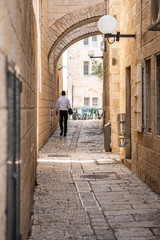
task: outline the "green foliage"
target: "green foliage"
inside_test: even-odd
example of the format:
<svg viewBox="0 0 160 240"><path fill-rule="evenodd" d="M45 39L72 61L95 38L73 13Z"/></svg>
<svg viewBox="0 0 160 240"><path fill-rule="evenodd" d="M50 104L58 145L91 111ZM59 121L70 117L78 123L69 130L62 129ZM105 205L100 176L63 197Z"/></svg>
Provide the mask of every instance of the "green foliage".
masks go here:
<svg viewBox="0 0 160 240"><path fill-rule="evenodd" d="M102 81L103 79L103 64L101 63L93 62L93 67L92 68L94 76L95 75L101 79Z"/></svg>

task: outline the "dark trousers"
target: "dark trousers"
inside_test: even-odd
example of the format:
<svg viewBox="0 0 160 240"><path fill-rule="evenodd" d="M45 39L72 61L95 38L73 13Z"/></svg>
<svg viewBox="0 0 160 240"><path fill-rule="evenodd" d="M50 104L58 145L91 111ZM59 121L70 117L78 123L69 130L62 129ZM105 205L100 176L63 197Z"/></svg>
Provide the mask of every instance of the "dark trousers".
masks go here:
<svg viewBox="0 0 160 240"><path fill-rule="evenodd" d="M64 123L64 134L68 133L67 132L67 125L68 115L68 111L66 110L60 110L60 120L59 118L60 125L60 129L63 133L63 121Z"/></svg>

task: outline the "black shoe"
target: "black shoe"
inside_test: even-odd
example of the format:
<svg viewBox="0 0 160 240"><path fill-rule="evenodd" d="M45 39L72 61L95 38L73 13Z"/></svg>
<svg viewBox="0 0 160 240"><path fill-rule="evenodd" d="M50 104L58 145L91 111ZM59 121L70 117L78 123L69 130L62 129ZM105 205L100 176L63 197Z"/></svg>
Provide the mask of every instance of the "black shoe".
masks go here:
<svg viewBox="0 0 160 240"><path fill-rule="evenodd" d="M66 135L68 134L64 133L64 137L68 136Z"/></svg>
<svg viewBox="0 0 160 240"><path fill-rule="evenodd" d="M61 137L63 135L63 131L61 131L60 134Z"/></svg>

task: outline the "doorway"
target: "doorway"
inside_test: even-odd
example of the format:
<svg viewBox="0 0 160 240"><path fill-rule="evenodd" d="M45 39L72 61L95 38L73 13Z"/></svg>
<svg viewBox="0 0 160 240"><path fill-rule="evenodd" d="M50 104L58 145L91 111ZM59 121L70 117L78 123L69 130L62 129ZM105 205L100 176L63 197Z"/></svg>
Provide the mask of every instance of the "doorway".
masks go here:
<svg viewBox="0 0 160 240"><path fill-rule="evenodd" d="M126 68L126 110L125 108L126 116L126 159L131 159L131 68L130 66Z"/></svg>

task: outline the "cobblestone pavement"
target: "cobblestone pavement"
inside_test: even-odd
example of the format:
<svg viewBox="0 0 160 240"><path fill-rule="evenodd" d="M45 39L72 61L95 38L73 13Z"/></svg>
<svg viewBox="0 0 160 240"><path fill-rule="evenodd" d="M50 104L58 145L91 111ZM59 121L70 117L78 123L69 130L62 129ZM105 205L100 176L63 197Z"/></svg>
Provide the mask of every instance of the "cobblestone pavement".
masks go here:
<svg viewBox="0 0 160 240"><path fill-rule="evenodd" d="M151 240L160 240L160 197L156 193L137 177L126 167L120 162L118 154L108 153L104 152L103 147L103 134L101 126L101 121L73 121L69 122L68 137L59 137L59 129L54 133L39 153L37 176L38 185L35 189L33 209L33 214L31 218L32 230L29 239L40 240L44 239L53 240Z"/></svg>

